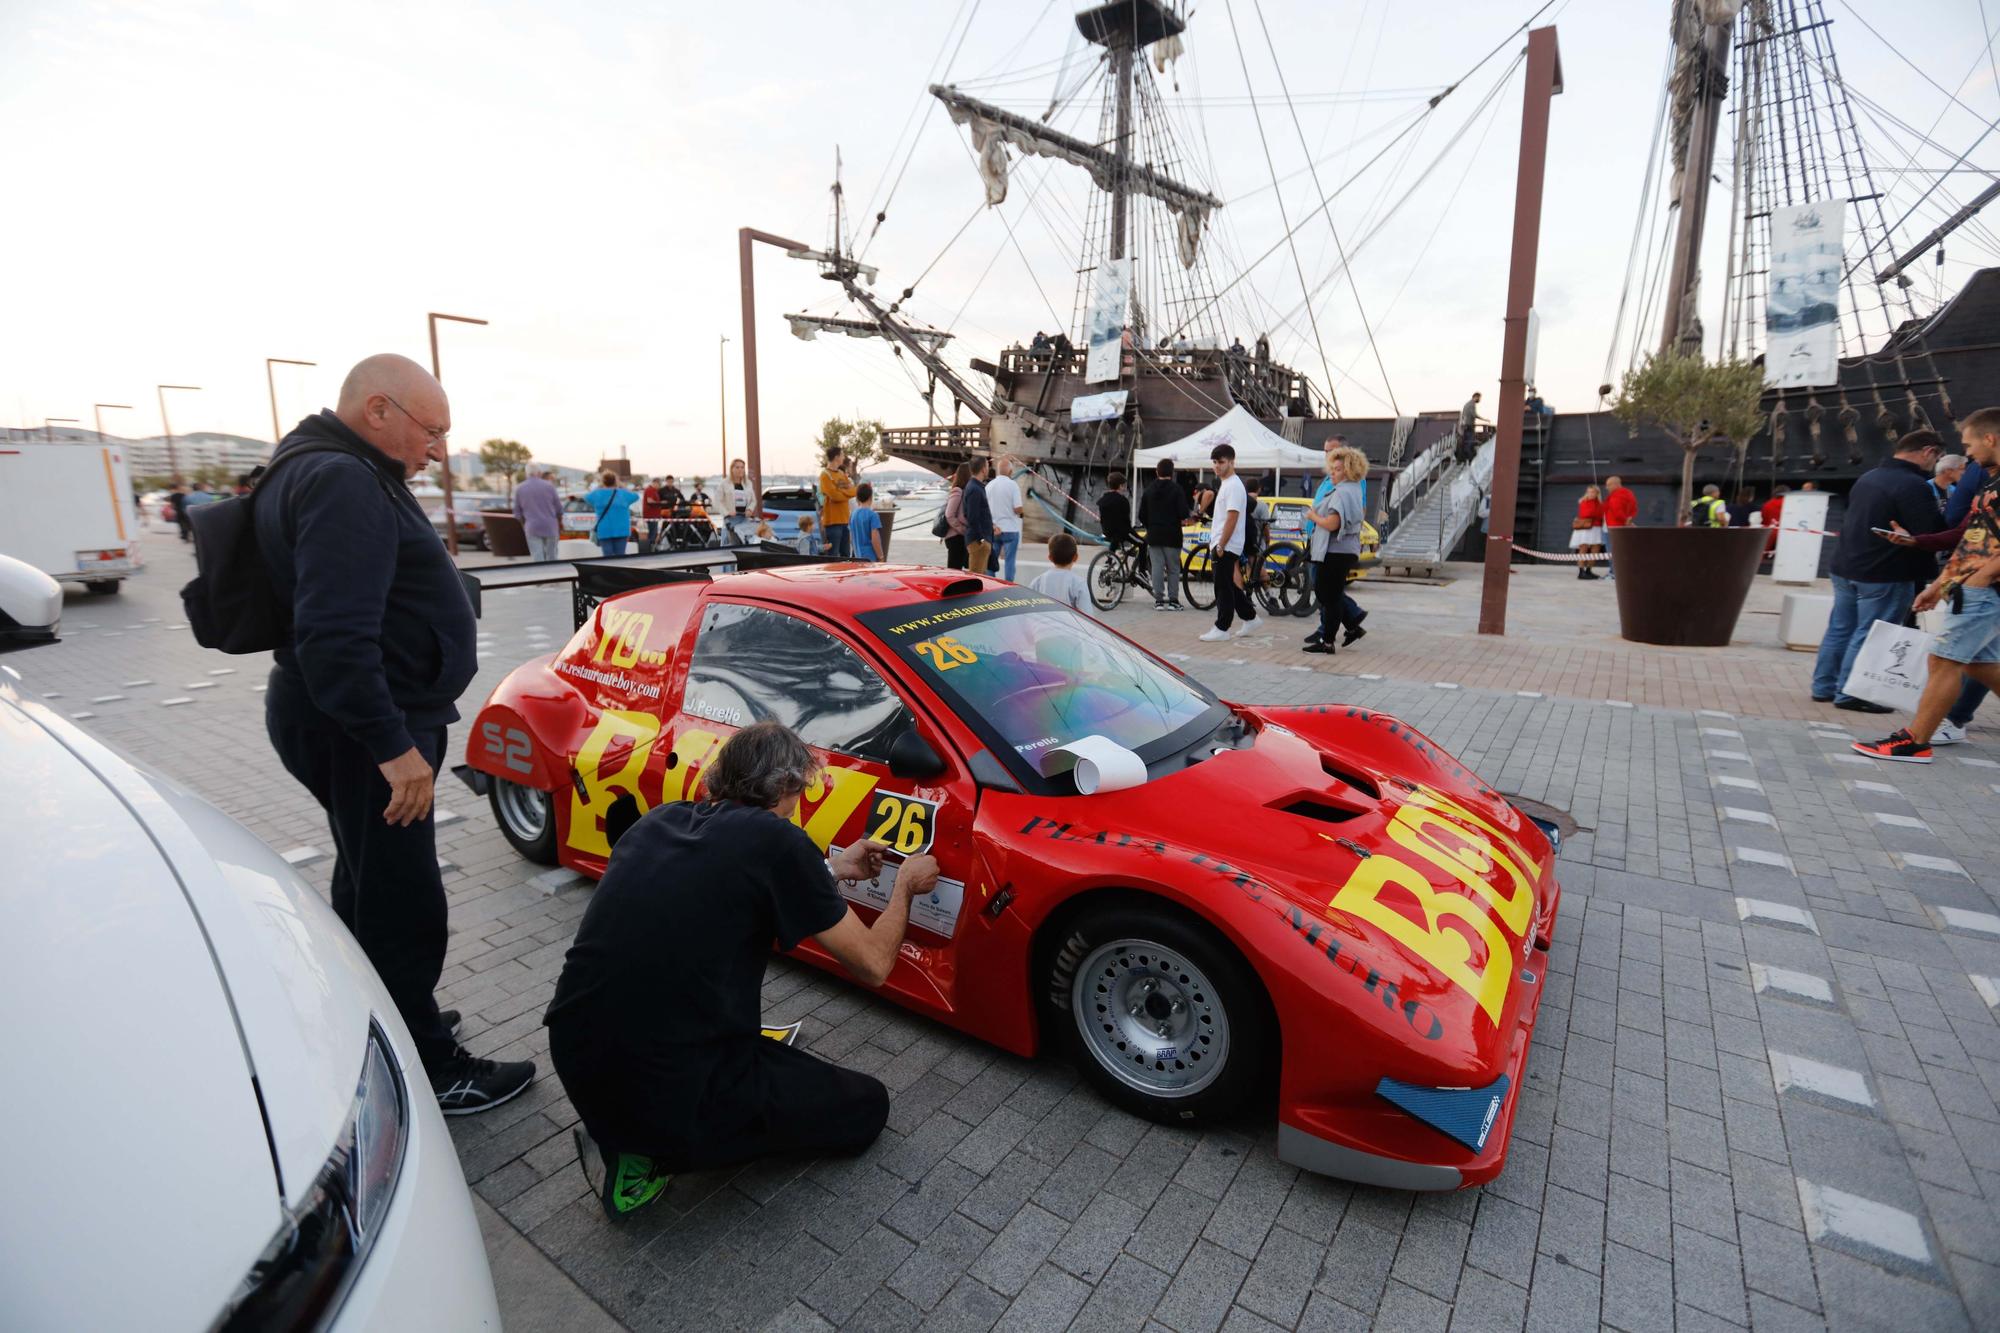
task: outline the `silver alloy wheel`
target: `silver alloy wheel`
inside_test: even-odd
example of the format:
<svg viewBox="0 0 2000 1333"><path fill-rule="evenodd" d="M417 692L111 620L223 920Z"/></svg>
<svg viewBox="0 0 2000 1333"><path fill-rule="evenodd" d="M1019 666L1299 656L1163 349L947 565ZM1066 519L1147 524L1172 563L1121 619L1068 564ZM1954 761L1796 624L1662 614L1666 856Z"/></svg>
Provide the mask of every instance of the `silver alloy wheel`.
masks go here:
<svg viewBox="0 0 2000 1333"><path fill-rule="evenodd" d="M1178 952L1152 941L1126 938L1105 943L1092 951L1077 970L1070 989L1073 1017L1093 1057L1116 1078L1146 1095L1165 1098L1185 1097L1201 1091L1220 1076L1228 1058L1230 1037L1228 1019L1215 987L1203 972Z"/></svg>
<svg viewBox="0 0 2000 1333"><path fill-rule="evenodd" d="M522 842L534 843L546 835L552 816L552 802L547 792L496 778L496 804L497 812L515 838Z"/></svg>

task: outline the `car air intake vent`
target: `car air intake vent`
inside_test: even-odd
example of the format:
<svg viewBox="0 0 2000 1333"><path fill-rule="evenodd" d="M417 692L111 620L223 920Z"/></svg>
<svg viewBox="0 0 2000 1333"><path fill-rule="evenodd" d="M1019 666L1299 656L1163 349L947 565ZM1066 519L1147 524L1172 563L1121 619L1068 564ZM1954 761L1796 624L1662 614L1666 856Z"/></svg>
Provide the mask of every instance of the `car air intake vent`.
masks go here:
<svg viewBox="0 0 2000 1333"><path fill-rule="evenodd" d="M1326 754L1322 753L1320 757L1323 770L1328 775L1365 794L1371 799L1380 799L1379 787L1371 780L1364 776L1342 769Z"/></svg>
<svg viewBox="0 0 2000 1333"><path fill-rule="evenodd" d="M1337 806L1308 797L1303 797L1276 808L1285 812L1324 822L1337 824L1356 818L1360 812Z"/></svg>

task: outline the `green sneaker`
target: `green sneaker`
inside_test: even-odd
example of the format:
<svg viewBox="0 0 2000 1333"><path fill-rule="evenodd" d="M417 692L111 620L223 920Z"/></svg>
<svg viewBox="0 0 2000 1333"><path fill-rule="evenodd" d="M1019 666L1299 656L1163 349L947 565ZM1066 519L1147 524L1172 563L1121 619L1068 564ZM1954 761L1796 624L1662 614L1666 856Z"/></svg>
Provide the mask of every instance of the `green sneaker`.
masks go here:
<svg viewBox="0 0 2000 1333"><path fill-rule="evenodd" d="M631 1214L653 1202L663 1194L671 1180L671 1175L658 1170L650 1157L626 1152L610 1153L599 1147L580 1126L573 1131L579 1162L608 1219L614 1223L623 1222Z"/></svg>

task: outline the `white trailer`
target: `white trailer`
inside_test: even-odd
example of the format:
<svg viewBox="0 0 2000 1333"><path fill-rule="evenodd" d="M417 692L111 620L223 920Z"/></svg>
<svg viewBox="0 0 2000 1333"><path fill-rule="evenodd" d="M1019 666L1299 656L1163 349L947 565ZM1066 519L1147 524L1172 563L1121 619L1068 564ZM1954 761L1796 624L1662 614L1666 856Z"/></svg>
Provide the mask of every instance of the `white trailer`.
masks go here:
<svg viewBox="0 0 2000 1333"><path fill-rule="evenodd" d="M26 562L64 583L80 583L92 593L115 593L123 579L141 571L140 529L123 448L99 444L4 442L0 450L0 553Z"/></svg>

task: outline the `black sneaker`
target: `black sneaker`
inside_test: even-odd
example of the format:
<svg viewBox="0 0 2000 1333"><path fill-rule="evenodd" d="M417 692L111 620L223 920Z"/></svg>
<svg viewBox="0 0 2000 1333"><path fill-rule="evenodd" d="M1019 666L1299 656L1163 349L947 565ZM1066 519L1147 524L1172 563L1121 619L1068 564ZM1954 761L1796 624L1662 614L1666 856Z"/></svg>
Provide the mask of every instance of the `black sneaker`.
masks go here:
<svg viewBox="0 0 2000 1333"><path fill-rule="evenodd" d="M1336 645L1323 641L1311 643L1305 646L1303 651L1316 654L1333 655L1337 652Z"/></svg>
<svg viewBox="0 0 2000 1333"><path fill-rule="evenodd" d="M440 1010L440 1019L446 1029L455 1035L461 1023L461 1016L460 1011L453 1009Z"/></svg>
<svg viewBox="0 0 2000 1333"><path fill-rule="evenodd" d="M633 1213L658 1199L671 1181L671 1175L660 1171L652 1159L638 1154L608 1151L602 1148L580 1126L572 1131L581 1167L607 1218L614 1223L623 1223Z"/></svg>
<svg viewBox="0 0 2000 1333"><path fill-rule="evenodd" d="M1366 635L1367 631L1358 623L1344 631L1342 642L1343 646L1350 646Z"/></svg>
<svg viewBox="0 0 2000 1333"><path fill-rule="evenodd" d="M1318 643L1322 641L1324 636L1322 630L1316 629L1309 634L1302 641L1305 646L1310 646Z"/></svg>
<svg viewBox="0 0 2000 1333"><path fill-rule="evenodd" d="M533 1082L536 1067L532 1061L501 1062L473 1057L461 1048L431 1076L431 1083L442 1113L447 1116L467 1115L489 1110L519 1095Z"/></svg>
<svg viewBox="0 0 2000 1333"><path fill-rule="evenodd" d="M1838 709L1873 714L1887 714L1895 710L1860 698L1851 697L1836 700L1834 706Z"/></svg>

